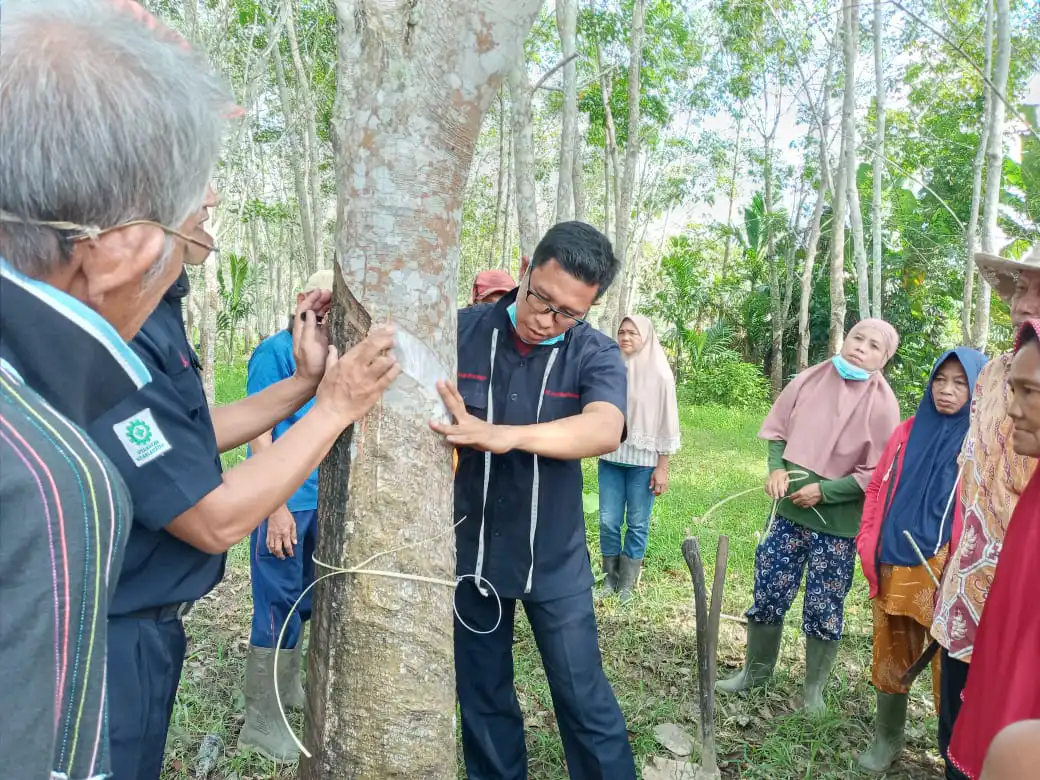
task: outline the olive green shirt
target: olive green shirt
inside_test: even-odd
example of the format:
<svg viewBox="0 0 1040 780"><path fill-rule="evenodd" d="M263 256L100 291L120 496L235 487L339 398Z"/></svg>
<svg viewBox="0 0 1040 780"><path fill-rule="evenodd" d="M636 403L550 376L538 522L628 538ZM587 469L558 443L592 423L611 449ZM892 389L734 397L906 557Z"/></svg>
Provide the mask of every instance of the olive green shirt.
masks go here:
<svg viewBox="0 0 1040 780"><path fill-rule="evenodd" d="M827 480L797 464L786 461L783 456L786 445L785 440L771 440L768 449L768 466L770 473L778 469L807 472L808 478L792 477L788 489L789 496L808 485L819 483L822 493L822 499L814 508L801 508L786 498L781 500L777 509L777 514L796 524L812 530L843 538L855 538L860 525L865 496L863 490L852 475L832 480Z"/></svg>

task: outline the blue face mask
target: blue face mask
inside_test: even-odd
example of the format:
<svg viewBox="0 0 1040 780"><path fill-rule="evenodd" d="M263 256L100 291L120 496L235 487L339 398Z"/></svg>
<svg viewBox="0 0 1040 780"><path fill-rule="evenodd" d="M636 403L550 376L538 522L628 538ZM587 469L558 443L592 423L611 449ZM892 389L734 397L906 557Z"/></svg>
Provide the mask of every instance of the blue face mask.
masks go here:
<svg viewBox="0 0 1040 780"><path fill-rule="evenodd" d="M848 361L839 353L831 359L834 366L841 377L846 380L859 381L865 381L871 376L871 372L852 364Z"/></svg>
<svg viewBox="0 0 1040 780"><path fill-rule="evenodd" d="M515 331L517 324L517 317L516 312L517 304L514 302L507 307L507 312ZM564 334L559 335L541 342L540 346L546 346L556 344L562 342L564 339Z"/></svg>

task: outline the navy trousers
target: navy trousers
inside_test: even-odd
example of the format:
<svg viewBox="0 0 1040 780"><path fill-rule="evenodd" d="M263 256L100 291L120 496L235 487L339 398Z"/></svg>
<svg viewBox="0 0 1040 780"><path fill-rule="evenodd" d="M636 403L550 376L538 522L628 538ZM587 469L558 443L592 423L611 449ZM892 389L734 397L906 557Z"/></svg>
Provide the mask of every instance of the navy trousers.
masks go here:
<svg viewBox="0 0 1040 780"><path fill-rule="evenodd" d="M180 619L160 621L155 619L120 617L110 617L109 624L107 686L108 693L112 768L114 780L159 780L162 768L167 734L186 649L186 636Z"/></svg>
<svg viewBox="0 0 1040 780"><path fill-rule="evenodd" d="M266 519L251 535L250 567L253 602L253 615L250 643L256 647L273 648L290 609L303 591L314 580L314 566L312 557L315 549L317 532L317 510L303 510L292 513L297 525L297 543L294 548L294 556L280 559L269 551L266 544L267 528ZM312 590L301 603L288 624L282 645L283 649L295 648L301 636L303 625L312 615Z"/></svg>
<svg viewBox="0 0 1040 780"><path fill-rule="evenodd" d="M635 780L635 768L623 715L602 667L591 590L572 596L545 602L523 602L545 668L570 776L574 780ZM464 754L468 780L526 780L528 774L523 720L514 685L513 638L516 600L504 599L502 621L494 633L481 636L455 622L454 638L457 686L461 715ZM499 611L494 598L481 596L470 579L458 584L456 606L463 620L475 630L487 630L493 625Z"/></svg>

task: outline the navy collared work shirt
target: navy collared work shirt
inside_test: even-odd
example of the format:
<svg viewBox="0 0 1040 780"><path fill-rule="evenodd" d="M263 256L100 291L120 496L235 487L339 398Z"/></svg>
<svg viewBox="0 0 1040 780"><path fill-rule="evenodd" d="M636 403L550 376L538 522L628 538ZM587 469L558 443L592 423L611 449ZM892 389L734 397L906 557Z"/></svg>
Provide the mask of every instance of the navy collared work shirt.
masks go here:
<svg viewBox="0 0 1040 780"><path fill-rule="evenodd" d="M593 579L586 545L580 460L563 461L516 451L494 456L463 447L460 451L455 486L455 521L465 518L456 529L458 576L478 574L502 597L545 601L570 596L592 587ZM557 344L536 347L519 343L506 309L516 298L515 290L497 303L474 306L458 312L458 387L470 413L482 419L498 424L526 425L557 420L579 414L591 402L610 402L625 414L627 407L627 372L617 343L585 323L575 327Z"/></svg>
<svg viewBox="0 0 1040 780"><path fill-rule="evenodd" d="M138 392L136 405L142 411L125 426L94 425L89 432L119 469L132 494L134 512L122 569L109 614L116 616L197 599L209 592L223 577L225 556L205 553L169 534L164 528L222 483L222 470L212 421L201 380L199 362L187 339L180 304L187 291L187 276L182 274L130 344L150 372L154 380Z"/></svg>

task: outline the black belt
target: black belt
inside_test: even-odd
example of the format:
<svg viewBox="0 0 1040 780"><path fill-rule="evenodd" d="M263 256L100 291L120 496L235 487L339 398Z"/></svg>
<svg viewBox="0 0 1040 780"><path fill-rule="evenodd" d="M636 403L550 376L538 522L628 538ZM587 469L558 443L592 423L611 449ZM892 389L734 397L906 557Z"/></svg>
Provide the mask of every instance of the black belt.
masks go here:
<svg viewBox="0 0 1040 780"><path fill-rule="evenodd" d="M183 619L190 611L194 605L194 601L183 602L139 610L114 617L120 617L136 619L145 619L154 620L158 622L163 622Z"/></svg>

